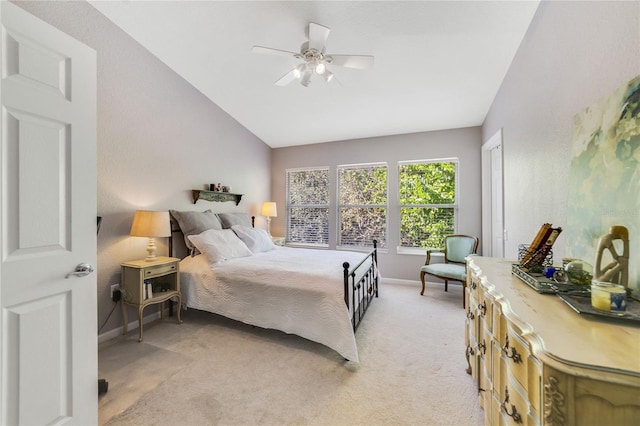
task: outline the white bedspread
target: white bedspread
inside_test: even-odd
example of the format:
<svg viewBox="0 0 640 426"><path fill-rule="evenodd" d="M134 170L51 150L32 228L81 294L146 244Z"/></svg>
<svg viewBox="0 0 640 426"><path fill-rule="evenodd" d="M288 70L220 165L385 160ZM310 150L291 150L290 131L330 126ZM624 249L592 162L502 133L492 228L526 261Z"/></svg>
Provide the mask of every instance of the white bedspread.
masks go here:
<svg viewBox="0 0 640 426"><path fill-rule="evenodd" d="M210 267L204 255L184 258L180 264L182 298L184 306L218 314L249 324L295 334L330 347L350 361L358 362L358 352L348 310L344 300L343 268L342 263L346 261L353 267L364 258L365 253L276 247L276 249L246 257L229 260Z"/></svg>

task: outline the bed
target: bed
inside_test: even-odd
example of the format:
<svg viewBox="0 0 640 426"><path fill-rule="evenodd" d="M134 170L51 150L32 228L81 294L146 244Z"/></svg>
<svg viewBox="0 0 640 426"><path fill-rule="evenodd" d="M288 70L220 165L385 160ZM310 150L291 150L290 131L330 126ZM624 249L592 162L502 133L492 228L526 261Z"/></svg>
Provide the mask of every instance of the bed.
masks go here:
<svg viewBox="0 0 640 426"><path fill-rule="evenodd" d="M207 311L249 324L297 335L329 347L350 361L359 362L355 333L374 297L378 297L377 247L374 240L374 249L367 253L346 251L322 250L274 246L266 231L253 228L253 221L244 213L215 214L211 212L172 212L172 224L171 253L176 256L175 242L184 241L189 254L180 262L181 286L183 307ZM177 238L182 233L184 238Z"/></svg>

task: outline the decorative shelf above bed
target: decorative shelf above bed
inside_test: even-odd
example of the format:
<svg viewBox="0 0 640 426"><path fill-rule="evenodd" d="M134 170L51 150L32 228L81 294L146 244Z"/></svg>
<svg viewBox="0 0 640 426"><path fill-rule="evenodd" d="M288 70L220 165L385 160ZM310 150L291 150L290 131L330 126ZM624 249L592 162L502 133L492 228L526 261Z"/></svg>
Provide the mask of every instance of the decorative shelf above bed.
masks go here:
<svg viewBox="0 0 640 426"><path fill-rule="evenodd" d="M192 190L194 205L198 199L215 202L221 202L234 201L237 206L242 199L243 194L236 194L227 192L223 192L200 190Z"/></svg>

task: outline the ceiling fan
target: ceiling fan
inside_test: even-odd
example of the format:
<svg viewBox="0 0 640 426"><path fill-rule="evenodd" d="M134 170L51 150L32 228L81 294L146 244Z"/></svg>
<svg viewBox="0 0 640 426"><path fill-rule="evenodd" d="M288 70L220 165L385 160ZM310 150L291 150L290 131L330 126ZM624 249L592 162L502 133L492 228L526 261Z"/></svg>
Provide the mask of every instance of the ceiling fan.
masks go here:
<svg viewBox="0 0 640 426"><path fill-rule="evenodd" d="M284 56L292 56L303 61L274 83L279 86L284 86L298 79L302 85L306 87L310 84L313 73L323 77L325 81L330 82L334 79L334 75L327 67L327 65L336 65L350 68L361 69L368 69L372 68L374 61L374 57L367 55L347 55L329 54L325 53L326 44L330 30L329 28L315 23L309 23L308 32L308 41L302 44L299 53L266 47L260 46L253 46L252 52L259 53L274 54Z"/></svg>

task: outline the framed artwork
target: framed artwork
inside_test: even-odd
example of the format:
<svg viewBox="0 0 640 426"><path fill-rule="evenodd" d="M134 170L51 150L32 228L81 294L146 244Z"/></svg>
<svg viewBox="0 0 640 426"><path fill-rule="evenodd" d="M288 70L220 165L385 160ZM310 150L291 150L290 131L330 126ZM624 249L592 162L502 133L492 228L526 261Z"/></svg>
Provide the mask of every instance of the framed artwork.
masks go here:
<svg viewBox="0 0 640 426"><path fill-rule="evenodd" d="M572 153L569 185L566 236L566 256L584 260L594 264L598 240L614 225L622 225L628 229L630 246L629 286L637 291L640 286L639 262L640 258L640 75L576 116L574 120Z"/></svg>

